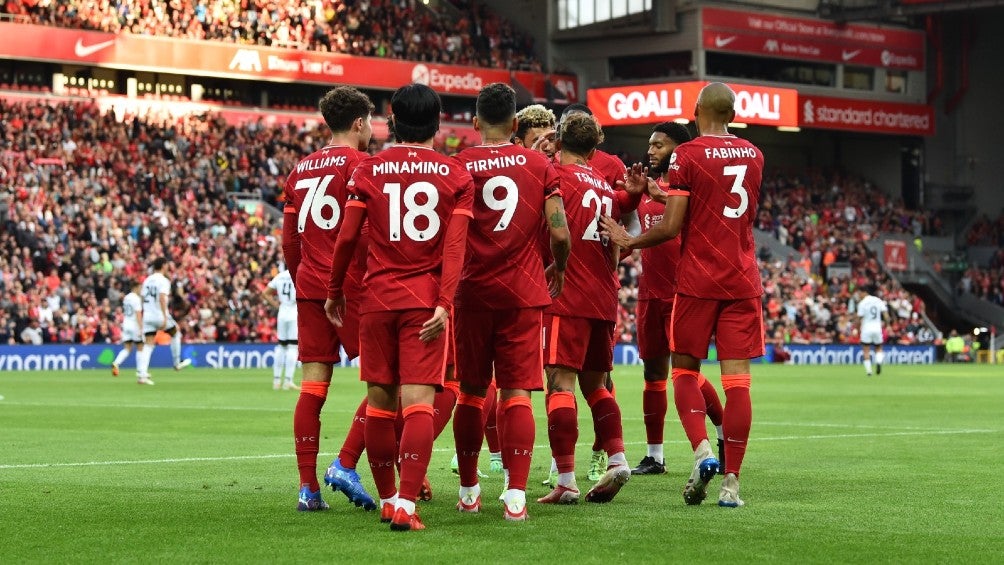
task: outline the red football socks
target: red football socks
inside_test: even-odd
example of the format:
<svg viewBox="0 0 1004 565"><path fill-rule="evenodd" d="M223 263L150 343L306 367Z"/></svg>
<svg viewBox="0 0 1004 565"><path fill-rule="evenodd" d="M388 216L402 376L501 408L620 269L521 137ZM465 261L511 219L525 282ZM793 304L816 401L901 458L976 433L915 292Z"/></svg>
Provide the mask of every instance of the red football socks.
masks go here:
<svg viewBox="0 0 1004 565"><path fill-rule="evenodd" d="M403 413L405 422L399 450L400 468L400 484L398 492L399 498L412 501L417 500L419 492L426 475L432 452L434 411L433 406L429 404L414 404L404 408Z"/></svg>
<svg viewBox="0 0 1004 565"><path fill-rule="evenodd" d="M366 409L368 405L365 396L354 414L352 422L343 444L339 452L338 457L341 465L346 468L355 469L358 463L358 460L365 448L365 421Z"/></svg>
<svg viewBox="0 0 1004 565"><path fill-rule="evenodd" d="M646 430L647 444L652 445L661 445L664 441L664 433L665 419L668 408L667 380L659 381L645 381L642 401L643 413L643 419Z"/></svg>
<svg viewBox="0 0 1004 565"><path fill-rule="evenodd" d="M501 451L500 437L501 433L498 427L497 393L497 389L493 381L489 386L487 391L485 407L485 414L486 420L485 427L485 439L490 453L497 453Z"/></svg>
<svg viewBox="0 0 1004 565"><path fill-rule="evenodd" d="M707 433L705 421L706 411L705 402L699 386L700 375L697 371L675 368L672 371L675 404L682 425L693 449L696 449L700 442L707 439Z"/></svg>
<svg viewBox="0 0 1004 565"><path fill-rule="evenodd" d="M530 398L523 396L514 396L501 403L503 425L502 446L509 472L509 489L526 490L535 438L535 425Z"/></svg>
<svg viewBox="0 0 1004 565"><path fill-rule="evenodd" d="M605 388L600 388L589 395L586 400L591 410L594 424L597 434L597 444L610 455L624 452L624 448L621 413L618 405L611 393Z"/></svg>
<svg viewBox="0 0 1004 565"><path fill-rule="evenodd" d="M301 485L309 485L311 491L315 492L320 489L316 474L317 455L319 450L320 423L320 414L326 398L329 382L303 381L298 401L294 409L293 428L295 444L295 450Z"/></svg>
<svg viewBox="0 0 1004 565"><path fill-rule="evenodd" d="M577 408L574 393L564 391L551 393L547 401L549 440L552 452L560 473L574 472L575 447L578 437Z"/></svg>
<svg viewBox="0 0 1004 565"><path fill-rule="evenodd" d="M751 426L752 412L750 393L751 378L749 374L742 375L722 375L722 382L726 397L726 403L724 412L723 429L725 437L725 474L732 473L738 476L745 454Z"/></svg>
<svg viewBox="0 0 1004 565"><path fill-rule="evenodd" d="M392 498L397 491L395 472L395 466L397 455L397 443L395 435L395 422L397 415L396 411L384 410L368 406L366 410L365 433L365 440L367 453L372 475L380 498L385 499Z"/></svg>
<svg viewBox="0 0 1004 565"><path fill-rule="evenodd" d="M452 416L459 392L459 383L451 382L440 392L435 394L433 406L434 412L434 438L438 438L449 422Z"/></svg>
<svg viewBox="0 0 1004 565"><path fill-rule="evenodd" d="M461 392L454 415L453 427L461 486L470 487L478 483L478 460L483 440L483 415L485 403L485 399L475 395L471 395Z"/></svg>
<svg viewBox="0 0 1004 565"><path fill-rule="evenodd" d="M699 382L701 392L705 402L706 415L713 425L717 426L722 425L723 415L723 407L719 396L713 384L701 375Z"/></svg>

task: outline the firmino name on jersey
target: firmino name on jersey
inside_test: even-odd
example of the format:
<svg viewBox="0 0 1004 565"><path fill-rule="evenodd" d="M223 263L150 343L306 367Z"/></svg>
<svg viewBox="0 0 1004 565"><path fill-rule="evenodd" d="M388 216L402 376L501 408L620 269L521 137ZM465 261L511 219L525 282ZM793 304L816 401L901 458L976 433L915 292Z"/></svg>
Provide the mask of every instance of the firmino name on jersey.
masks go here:
<svg viewBox="0 0 1004 565"><path fill-rule="evenodd" d="M299 174L305 171L311 171L336 166L344 166L346 163L346 156L342 155L338 155L334 156L328 156L315 159L306 159L297 164L296 170Z"/></svg>
<svg viewBox="0 0 1004 565"><path fill-rule="evenodd" d="M578 172L574 172L575 175L580 181L590 185L598 189L605 190L610 190L610 187L608 183L601 179L598 179L590 175Z"/></svg>
<svg viewBox="0 0 1004 565"><path fill-rule="evenodd" d="M723 147L719 148L704 148L706 158L726 159L745 158L749 158L753 159L757 158L757 154L756 149L749 147Z"/></svg>
<svg viewBox="0 0 1004 565"><path fill-rule="evenodd" d="M492 158L471 161L466 164L466 167L469 172L479 172L487 170L520 166L525 166L527 161L525 155L518 154L516 155L509 155Z"/></svg>
<svg viewBox="0 0 1004 565"><path fill-rule="evenodd" d="M404 174L428 174L444 176L451 176L450 166L446 164L427 161L412 161L396 162L390 161L373 165L373 175Z"/></svg>

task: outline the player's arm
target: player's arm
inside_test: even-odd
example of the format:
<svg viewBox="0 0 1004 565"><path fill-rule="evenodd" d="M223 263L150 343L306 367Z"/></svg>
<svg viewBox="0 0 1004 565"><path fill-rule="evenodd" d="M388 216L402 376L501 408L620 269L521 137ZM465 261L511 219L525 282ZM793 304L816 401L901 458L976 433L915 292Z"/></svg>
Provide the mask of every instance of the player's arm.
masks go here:
<svg viewBox="0 0 1004 565"><path fill-rule="evenodd" d="M285 190L286 202L283 211L282 242L282 249L284 260L292 278L295 284L297 268L301 260L301 247L300 236L297 226L298 219L297 215L297 211L293 203L292 195L293 191L289 190L290 186L290 179L287 179Z"/></svg>
<svg viewBox="0 0 1004 565"><path fill-rule="evenodd" d="M552 298L557 297L561 293L564 283L564 274L567 267L567 260L570 254L571 239L563 204L563 199L559 193L554 193L544 201L544 211L550 237L550 246L553 263L546 268L545 273L549 292Z"/></svg>
<svg viewBox="0 0 1004 565"><path fill-rule="evenodd" d="M662 220L647 231L636 237L631 237L624 228L611 217L605 216L601 217L602 234L610 238L611 242L627 250L639 249L655 246L678 236L682 228L689 200L689 193L682 191L671 191L668 196L665 210Z"/></svg>
<svg viewBox="0 0 1004 565"><path fill-rule="evenodd" d="M356 197L350 195L345 206L345 215L335 245L328 286L328 298L325 304L325 310L328 317L336 326L342 327L341 312L345 301L343 286L347 271L355 252L366 217L366 205Z"/></svg>
<svg viewBox="0 0 1004 565"><path fill-rule="evenodd" d="M135 316L137 325L138 328L142 329L143 325L142 320L143 312L142 305L142 301L139 308L133 308L136 312Z"/></svg>
<svg viewBox="0 0 1004 565"><path fill-rule="evenodd" d="M163 321L160 329L166 329L168 317L168 292L158 294L160 309L161 307Z"/></svg>

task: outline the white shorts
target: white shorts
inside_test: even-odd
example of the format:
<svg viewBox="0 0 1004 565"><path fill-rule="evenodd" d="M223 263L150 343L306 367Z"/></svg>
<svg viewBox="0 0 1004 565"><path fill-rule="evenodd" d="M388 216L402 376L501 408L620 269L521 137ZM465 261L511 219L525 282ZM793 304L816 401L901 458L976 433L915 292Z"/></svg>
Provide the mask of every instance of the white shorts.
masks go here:
<svg viewBox="0 0 1004 565"><path fill-rule="evenodd" d="M122 328L122 343L137 342L143 342L144 337L136 323L121 326Z"/></svg>
<svg viewBox="0 0 1004 565"><path fill-rule="evenodd" d="M882 329L862 329L860 336L862 345L882 345L883 343Z"/></svg>
<svg viewBox="0 0 1004 565"><path fill-rule="evenodd" d="M144 314L143 319L143 333L148 334L155 333L162 328L162 320L159 316L155 317ZM169 330L177 327L175 320L169 316L165 330Z"/></svg>
<svg viewBox="0 0 1004 565"><path fill-rule="evenodd" d="M298 341L298 335L297 320L295 317L291 319L283 319L281 318L277 320L277 335L279 341Z"/></svg>

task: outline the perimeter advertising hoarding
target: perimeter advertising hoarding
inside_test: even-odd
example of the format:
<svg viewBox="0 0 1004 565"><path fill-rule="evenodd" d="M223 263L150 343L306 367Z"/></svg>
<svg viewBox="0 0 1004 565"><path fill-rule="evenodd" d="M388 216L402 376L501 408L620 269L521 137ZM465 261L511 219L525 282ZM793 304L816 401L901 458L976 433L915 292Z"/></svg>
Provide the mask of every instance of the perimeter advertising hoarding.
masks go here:
<svg viewBox="0 0 1004 565"><path fill-rule="evenodd" d="M559 93L572 102L576 101L577 77L570 75L553 75L537 72L504 70L357 56L334 53L245 45L233 43L152 37L144 35L116 34L35 25L0 22L0 58L34 60L75 64L89 64L107 68L281 82L310 82L322 84L348 84L361 87L392 90L415 81L426 84L441 94L476 96L484 85L495 82L510 84L515 79L538 100L548 99L549 91Z"/></svg>
<svg viewBox="0 0 1004 565"><path fill-rule="evenodd" d="M34 371L109 369L120 346L114 345L91 345L56 344L36 346L18 345L0 346L0 372L25 370ZM275 344L218 343L214 344L184 344L182 354L183 358L190 359L195 367L219 369L262 369L273 367ZM861 347L856 345L786 345L794 364L857 364L862 362ZM937 360L935 346L908 346L886 345L886 364L930 364ZM640 365L641 361L636 345L618 344L614 351L614 363L621 365ZM156 347L150 369L169 369L172 365L169 347ZM124 375L128 375L135 369L135 353L122 366ZM754 363L767 363L772 356L773 346L768 344L766 356L753 360ZM357 361L348 362L343 353L341 367L358 366ZM717 354L712 346L708 358L715 362Z"/></svg>

